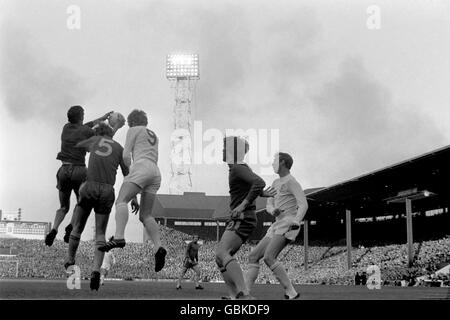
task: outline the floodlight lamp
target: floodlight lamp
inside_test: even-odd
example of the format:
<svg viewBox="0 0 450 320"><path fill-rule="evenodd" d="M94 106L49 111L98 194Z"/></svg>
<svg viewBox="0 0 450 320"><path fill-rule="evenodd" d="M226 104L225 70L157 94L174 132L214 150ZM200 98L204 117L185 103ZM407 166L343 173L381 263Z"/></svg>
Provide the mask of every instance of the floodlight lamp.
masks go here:
<svg viewBox="0 0 450 320"><path fill-rule="evenodd" d="M166 75L169 80L175 80L179 78L199 79L199 63L198 54L170 54L167 56L166 67Z"/></svg>

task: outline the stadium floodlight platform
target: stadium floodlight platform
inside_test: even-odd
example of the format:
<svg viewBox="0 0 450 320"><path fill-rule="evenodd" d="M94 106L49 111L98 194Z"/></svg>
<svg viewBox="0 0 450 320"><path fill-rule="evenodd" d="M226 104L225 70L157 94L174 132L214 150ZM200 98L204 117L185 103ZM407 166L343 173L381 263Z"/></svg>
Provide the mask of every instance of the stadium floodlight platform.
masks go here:
<svg viewBox="0 0 450 320"><path fill-rule="evenodd" d="M166 68L166 75L167 79L171 80L184 79L198 80L200 76L199 71L199 58L198 54L189 54L178 53L167 55Z"/></svg>
<svg viewBox="0 0 450 320"><path fill-rule="evenodd" d="M174 128L174 133L171 137L171 167L169 189L169 194L181 194L192 190L192 173L191 169L192 157L192 147L191 130L193 121L192 116L191 104L196 82L200 78L199 67L199 55L195 53L173 53L167 55L166 66L166 77L172 84L172 86L175 90L175 103L173 112Z"/></svg>

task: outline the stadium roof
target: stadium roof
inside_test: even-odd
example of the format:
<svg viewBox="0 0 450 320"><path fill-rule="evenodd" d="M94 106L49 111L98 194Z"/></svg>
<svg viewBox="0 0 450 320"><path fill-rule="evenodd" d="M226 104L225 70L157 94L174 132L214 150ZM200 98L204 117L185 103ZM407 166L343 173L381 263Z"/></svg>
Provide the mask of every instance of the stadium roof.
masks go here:
<svg viewBox="0 0 450 320"><path fill-rule="evenodd" d="M229 196L208 196L204 193L196 192L186 192L182 195L176 195L158 194L154 209L154 217L160 217L184 219L210 219L214 220L219 219L224 219L229 217ZM256 202L257 210L260 209L265 208L266 199L262 198L258 198Z"/></svg>
<svg viewBox="0 0 450 320"><path fill-rule="evenodd" d="M437 204L449 200L449 184L450 146L441 148L404 161L348 180L325 188L309 192L307 196L313 210L308 215L320 213L320 207L332 207L354 209L361 216L367 216L367 209L376 209L379 216L384 213L380 211L388 205L387 200L400 195L405 191L414 189L418 192L428 191L431 196L425 197L419 202L423 205L422 209L431 208Z"/></svg>
<svg viewBox="0 0 450 320"><path fill-rule="evenodd" d="M449 169L450 159L450 145L430 152L351 179L327 187L306 189L305 193L308 199L309 207L307 214L308 219L313 220L324 218L330 215L342 214L344 209L351 209L353 217L366 217L390 214L395 210L404 213L404 205L388 203L388 200L398 196L407 190L428 191L431 195L413 203L414 209L421 210L435 209L450 197L449 187L450 179ZM160 217L186 219L226 219L229 215L229 196L208 196L204 193L196 192L186 192L182 195L176 195L158 194L154 209L154 217ZM257 198L256 203L257 210L264 210L266 203L266 198Z"/></svg>

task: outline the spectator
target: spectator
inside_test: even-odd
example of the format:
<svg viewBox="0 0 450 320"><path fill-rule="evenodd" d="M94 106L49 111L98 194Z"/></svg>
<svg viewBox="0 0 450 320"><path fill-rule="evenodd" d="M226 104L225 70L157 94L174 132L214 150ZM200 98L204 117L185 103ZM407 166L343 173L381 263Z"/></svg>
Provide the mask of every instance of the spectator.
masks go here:
<svg viewBox="0 0 450 320"><path fill-rule="evenodd" d="M355 276L355 285L360 285L361 283L361 278L358 272L357 272Z"/></svg>

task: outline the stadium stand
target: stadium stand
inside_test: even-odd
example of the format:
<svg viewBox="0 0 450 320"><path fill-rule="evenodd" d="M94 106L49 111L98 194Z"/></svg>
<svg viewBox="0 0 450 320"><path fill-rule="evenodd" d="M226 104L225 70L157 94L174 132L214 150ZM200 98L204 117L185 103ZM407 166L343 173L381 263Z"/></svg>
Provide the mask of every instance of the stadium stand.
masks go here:
<svg viewBox="0 0 450 320"><path fill-rule="evenodd" d="M436 240L431 240L413 244L417 251L414 267L408 268L406 248L405 244L392 244L353 248L352 254L354 258L352 269L347 271L346 262L346 248L341 242L331 243L312 243L309 252L309 268L305 271L303 267L304 263L304 249L302 245L295 244L287 246L279 256L285 265L290 276L295 284L338 284L353 285L356 272L364 272L369 264L374 263L380 267L383 281L387 284L394 285L402 280L420 276L429 276L444 265L450 263L450 236ZM187 240L191 239L190 235L165 227L161 226L163 242L167 243L168 254L165 268L158 274L154 272L153 250L150 244L138 243L129 243L123 250L119 249L114 251L116 262L108 277L128 280L133 279L177 279ZM54 279L67 277L62 265L66 254L67 244L59 240L50 248L46 247L42 241L18 239L0 239L0 247L13 249L19 262L19 278L41 278ZM199 263L204 281L222 281L214 261L215 241L204 241L199 252ZM84 241L80 243L77 264L80 268L83 277L88 277L93 260L93 242ZM257 283L275 283L276 279L263 263ZM237 255L237 259L242 263L244 271L246 270L247 256L254 244L245 244L242 249ZM5 264L0 264L0 277L11 277L11 265ZM440 275L436 280L442 280L442 284L449 284L450 276Z"/></svg>

